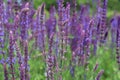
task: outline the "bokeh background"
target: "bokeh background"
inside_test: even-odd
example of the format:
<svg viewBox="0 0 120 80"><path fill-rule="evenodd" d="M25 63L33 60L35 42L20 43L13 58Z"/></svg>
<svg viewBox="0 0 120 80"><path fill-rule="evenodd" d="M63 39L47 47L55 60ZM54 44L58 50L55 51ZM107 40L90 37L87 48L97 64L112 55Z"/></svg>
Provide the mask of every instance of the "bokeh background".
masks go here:
<svg viewBox="0 0 120 80"><path fill-rule="evenodd" d="M108 0L108 10L107 15L109 18L113 16L115 14L113 13L119 14L120 12L120 0ZM98 0L76 0L77 2L77 9L79 10L80 9L80 5L85 4L89 4L90 6L91 13L94 12L95 8L96 10L96 1ZM56 1L58 0L34 0L34 7L37 9L38 6L44 2L46 5L46 9L49 10L51 5L53 5L57 7L57 2ZM72 0L64 0L66 4L66 2L72 2ZM102 1L103 0L101 0L101 1Z"/></svg>

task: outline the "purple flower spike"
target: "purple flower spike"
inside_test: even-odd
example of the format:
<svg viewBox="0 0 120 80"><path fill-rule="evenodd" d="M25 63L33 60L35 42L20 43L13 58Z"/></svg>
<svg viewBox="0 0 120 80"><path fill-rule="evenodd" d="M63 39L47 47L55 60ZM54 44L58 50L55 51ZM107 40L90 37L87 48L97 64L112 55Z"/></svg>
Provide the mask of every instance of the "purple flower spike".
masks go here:
<svg viewBox="0 0 120 80"><path fill-rule="evenodd" d="M54 57L52 55L48 55L47 62L48 67L47 70L47 78L50 80L54 80L54 75L53 71L54 65ZM49 52L49 54L50 54L50 53Z"/></svg>
<svg viewBox="0 0 120 80"><path fill-rule="evenodd" d="M107 0L104 0L103 3L102 11L101 14L101 18L100 31L100 43L104 43L105 42L104 38L106 30L107 30L107 25L106 27L107 24L106 23L107 15L106 17L107 11Z"/></svg>
<svg viewBox="0 0 120 80"><path fill-rule="evenodd" d="M14 42L15 44L14 39L13 32L11 30L9 33L9 53L10 63L10 67L12 78L12 80L15 80L15 75L14 62L13 63L14 57Z"/></svg>
<svg viewBox="0 0 120 80"><path fill-rule="evenodd" d="M4 80L8 80L8 74L7 67L6 63L3 63L4 73Z"/></svg>
<svg viewBox="0 0 120 80"><path fill-rule="evenodd" d="M111 24L111 48L113 51L114 46L115 48L116 39L117 35L116 37L118 25L118 16L116 16L112 18L110 22Z"/></svg>
<svg viewBox="0 0 120 80"><path fill-rule="evenodd" d="M21 10L20 19L20 26L21 36L22 40L27 40L28 36L28 28L29 24L28 23L28 19L29 7L29 3L26 3L25 7Z"/></svg>
<svg viewBox="0 0 120 80"><path fill-rule="evenodd" d="M120 16L118 16L118 23L116 36L116 54L117 62L119 66L119 70L120 68Z"/></svg>
<svg viewBox="0 0 120 80"><path fill-rule="evenodd" d="M13 12L12 8L13 2L12 0L7 0L7 10L6 8L7 12L7 16L8 20L13 19L14 15L13 17Z"/></svg>
<svg viewBox="0 0 120 80"><path fill-rule="evenodd" d="M4 23L3 18L4 20L4 15L3 11L4 13L4 8L3 1L1 0L0 3L0 48L3 49L4 47L4 37L5 35L3 21ZM2 52L4 51L0 50L1 53L4 53Z"/></svg>
<svg viewBox="0 0 120 80"><path fill-rule="evenodd" d="M29 75L28 70L29 72L28 65L28 58L29 60L28 55L29 57L28 50L28 42L26 40L24 43L24 61L25 73L25 80L29 80Z"/></svg>
<svg viewBox="0 0 120 80"><path fill-rule="evenodd" d="M51 7L50 12L50 16L46 23L46 27L48 35L48 37L49 39L52 34L53 33L57 32L56 31L56 24L55 11L55 7Z"/></svg>
<svg viewBox="0 0 120 80"><path fill-rule="evenodd" d="M20 65L20 80L26 80L25 77L25 67L23 63Z"/></svg>
<svg viewBox="0 0 120 80"><path fill-rule="evenodd" d="M101 77L104 72L104 70L101 70L98 74L96 78L94 79L96 80L100 80Z"/></svg>
<svg viewBox="0 0 120 80"><path fill-rule="evenodd" d="M45 33L46 34L45 30L46 32L45 23L45 13L44 12L45 4L44 3L38 8L36 18L36 32L38 35L36 37L36 45L43 54L45 57L45 35L46 37Z"/></svg>

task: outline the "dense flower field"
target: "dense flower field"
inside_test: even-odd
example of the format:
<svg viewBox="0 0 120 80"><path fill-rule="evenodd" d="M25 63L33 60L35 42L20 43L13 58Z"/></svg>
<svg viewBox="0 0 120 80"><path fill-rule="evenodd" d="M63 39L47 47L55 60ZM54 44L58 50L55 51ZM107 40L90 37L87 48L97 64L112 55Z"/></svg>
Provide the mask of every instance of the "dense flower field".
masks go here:
<svg viewBox="0 0 120 80"><path fill-rule="evenodd" d="M77 8L76 0L72 0L69 2L64 2L64 0L56 0L57 6L56 8L53 4L50 8L49 12L46 11L46 5L47 4L43 3L35 10L33 0L0 0L0 80L120 80L120 23L120 15L116 13L109 21L107 15L107 10L108 0L94 0L96 5L95 10L91 15L90 12L90 8L91 8L89 4L84 4L80 5L79 11Z"/></svg>

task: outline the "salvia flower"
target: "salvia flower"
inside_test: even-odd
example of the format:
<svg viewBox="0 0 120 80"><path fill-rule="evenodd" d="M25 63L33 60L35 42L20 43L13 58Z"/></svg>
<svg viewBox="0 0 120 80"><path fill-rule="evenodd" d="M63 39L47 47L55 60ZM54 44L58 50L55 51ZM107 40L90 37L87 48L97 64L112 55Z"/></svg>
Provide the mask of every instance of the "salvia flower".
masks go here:
<svg viewBox="0 0 120 80"><path fill-rule="evenodd" d="M8 80L8 72L7 65L7 61L5 59L1 59L3 60L0 60L0 64L4 65L3 66L4 74L4 80Z"/></svg>
<svg viewBox="0 0 120 80"><path fill-rule="evenodd" d="M5 37L4 32L4 25L3 25L4 13L3 15L4 10L3 1L0 1L0 50L2 53L1 49L4 48L4 35Z"/></svg>
<svg viewBox="0 0 120 80"><path fill-rule="evenodd" d="M119 30L120 26L120 16L118 16L118 23L116 36L116 53L117 57L116 55L117 61L117 62L120 66L120 28ZM119 68L120 68L120 67L119 66Z"/></svg>
<svg viewBox="0 0 120 80"><path fill-rule="evenodd" d="M48 67L47 69L47 73L48 77L47 75L48 79L53 80L54 80L54 74L53 70L54 66L54 57L52 55L48 55L47 63Z"/></svg>
<svg viewBox="0 0 120 80"><path fill-rule="evenodd" d="M101 70L98 74L96 78L94 79L96 80L100 80L100 79L104 72L104 70Z"/></svg>
<svg viewBox="0 0 120 80"><path fill-rule="evenodd" d="M36 44L39 49L43 54L44 56L45 54L45 36L46 38L45 32L46 34L45 30L46 30L45 26L45 22L44 19L45 21L45 16L44 12L45 4L43 4L38 8L36 18L36 31L38 35L36 37Z"/></svg>
<svg viewBox="0 0 120 80"><path fill-rule="evenodd" d="M55 32L56 32L56 24L55 11L55 7L51 7L50 12L50 16L46 23L46 27L48 35L48 38L50 38L51 34Z"/></svg>
<svg viewBox="0 0 120 80"><path fill-rule="evenodd" d="M28 16L29 8L29 4L28 2L22 10L21 9L20 20L20 29L21 33L20 33L22 40L27 40L28 36Z"/></svg>
<svg viewBox="0 0 120 80"><path fill-rule="evenodd" d="M15 80L15 75L14 62L13 63L14 57L14 42L15 44L14 39L13 32L11 30L9 33L9 52L10 64L10 69L12 77L12 78L10 79Z"/></svg>
<svg viewBox="0 0 120 80"><path fill-rule="evenodd" d="M118 16L116 16L112 18L110 22L111 24L111 48L113 53L113 49L115 46L116 41L117 37L116 39L117 36L116 33L117 35L118 23Z"/></svg>
<svg viewBox="0 0 120 80"><path fill-rule="evenodd" d="M27 56L29 55L28 52L28 42L26 40L24 43L24 61L25 73L25 80L29 80L29 75L28 70L29 72L28 61L29 57Z"/></svg>
<svg viewBox="0 0 120 80"><path fill-rule="evenodd" d="M107 10L107 0L103 0L103 5L101 15L102 18L101 19L100 32L100 42L103 43L104 43L105 39L104 41L104 36L106 32L107 26L106 22L107 16L106 18Z"/></svg>
<svg viewBox="0 0 120 80"><path fill-rule="evenodd" d="M4 80L8 80L8 74L7 65L4 61L3 65L4 71Z"/></svg>
<svg viewBox="0 0 120 80"><path fill-rule="evenodd" d="M25 80L25 70L24 61L22 60L24 60L20 51L20 49L16 41L15 43L15 48L17 55L18 62L19 66L20 74L20 80Z"/></svg>

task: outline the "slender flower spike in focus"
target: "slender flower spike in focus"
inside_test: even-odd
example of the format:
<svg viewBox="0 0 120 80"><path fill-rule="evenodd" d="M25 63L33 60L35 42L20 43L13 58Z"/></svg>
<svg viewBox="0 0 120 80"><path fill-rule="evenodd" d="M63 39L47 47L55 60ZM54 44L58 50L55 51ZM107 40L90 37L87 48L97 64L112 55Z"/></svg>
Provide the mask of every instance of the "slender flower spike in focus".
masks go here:
<svg viewBox="0 0 120 80"><path fill-rule="evenodd" d="M106 23L107 19L107 15L106 17L107 13L107 6L108 0L103 0L102 10L101 14L101 18L100 31L100 43L104 43L105 42L104 38L107 28L107 21Z"/></svg>
<svg viewBox="0 0 120 80"><path fill-rule="evenodd" d="M116 54L117 62L119 66L119 70L120 68L120 16L118 16L118 23L116 36Z"/></svg>

